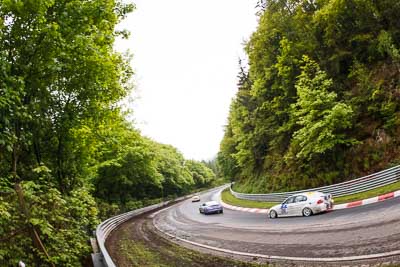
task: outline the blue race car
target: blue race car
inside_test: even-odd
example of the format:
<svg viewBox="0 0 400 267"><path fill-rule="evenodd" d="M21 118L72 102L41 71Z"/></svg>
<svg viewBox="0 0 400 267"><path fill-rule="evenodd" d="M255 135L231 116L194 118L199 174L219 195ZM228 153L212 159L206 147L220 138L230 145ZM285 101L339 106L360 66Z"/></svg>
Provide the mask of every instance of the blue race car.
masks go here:
<svg viewBox="0 0 400 267"><path fill-rule="evenodd" d="M210 201L202 204L199 208L199 212L204 214L219 213L223 213L223 209L222 205L215 201Z"/></svg>

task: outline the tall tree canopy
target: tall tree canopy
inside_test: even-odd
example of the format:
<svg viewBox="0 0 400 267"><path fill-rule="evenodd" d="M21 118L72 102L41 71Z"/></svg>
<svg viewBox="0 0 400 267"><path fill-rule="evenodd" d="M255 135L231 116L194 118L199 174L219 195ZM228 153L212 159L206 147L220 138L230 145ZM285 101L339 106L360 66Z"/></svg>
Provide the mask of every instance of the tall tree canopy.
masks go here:
<svg viewBox="0 0 400 267"><path fill-rule="evenodd" d="M344 0L269 0L259 2L259 26L252 35L245 48L249 58L249 70L244 72L241 66L238 92L231 105L229 119L221 145L218 161L226 177L237 181L237 189L250 192L262 192L305 188L337 182L387 167L400 162L399 135L400 128L399 71L400 23L396 16L400 10L400 2L393 0L372 1Z"/></svg>
<svg viewBox="0 0 400 267"><path fill-rule="evenodd" d="M130 92L132 72L129 66L129 60L113 50L114 39L119 35L126 36L126 31L116 32L115 25L134 9L133 5L111 0L34 0L0 0L0 241L0 261L2 265L15 266L21 259L29 266L80 266L90 254L88 240L100 218L104 219L115 214L163 200L163 198L179 195L211 185L215 180L215 174L201 162L186 161L181 153L171 146L161 144L143 137L126 118L119 103Z"/></svg>
<svg viewBox="0 0 400 267"><path fill-rule="evenodd" d="M130 90L129 79L131 72L127 64L121 56L113 51L113 44L116 34L113 28L134 6L106 0L84 1L0 1L0 145L1 209L0 229L2 241L0 247L0 261L8 265L16 265L18 258L31 265L42 266L49 265L78 266L82 256L89 251L86 240L87 234L97 222L97 211L93 197L89 193L89 184L85 176L86 165L89 155L80 149L79 143L82 137L76 134L90 121L95 126Z"/></svg>

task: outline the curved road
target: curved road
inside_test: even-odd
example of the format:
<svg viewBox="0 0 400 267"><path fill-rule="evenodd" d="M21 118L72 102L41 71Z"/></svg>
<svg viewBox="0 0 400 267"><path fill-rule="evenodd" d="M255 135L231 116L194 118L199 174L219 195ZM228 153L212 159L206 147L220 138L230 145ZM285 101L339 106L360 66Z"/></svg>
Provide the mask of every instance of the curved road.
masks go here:
<svg viewBox="0 0 400 267"><path fill-rule="evenodd" d="M288 218L268 219L266 214L249 213L224 209L224 214L206 215L200 214L198 210L199 204L187 200L155 214L153 220L154 225L161 231L186 240L214 247L247 253L277 256L317 258L332 258L358 256L383 253L400 250L400 197L385 201L359 207L334 211L309 217L292 217ZM201 196L201 202L219 199L218 191L212 191Z"/></svg>

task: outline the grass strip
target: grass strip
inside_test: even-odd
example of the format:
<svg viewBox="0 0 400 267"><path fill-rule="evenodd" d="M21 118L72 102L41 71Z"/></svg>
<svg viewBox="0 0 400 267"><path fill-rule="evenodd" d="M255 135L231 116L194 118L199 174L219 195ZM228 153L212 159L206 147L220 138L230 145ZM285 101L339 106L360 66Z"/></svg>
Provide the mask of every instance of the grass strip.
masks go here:
<svg viewBox="0 0 400 267"><path fill-rule="evenodd" d="M239 199L232 195L229 189L228 187L227 189L223 190L221 194L222 201L228 204L235 206L250 208L265 208L263 209L269 208L279 203L274 202L265 202L249 200Z"/></svg>
<svg viewBox="0 0 400 267"><path fill-rule="evenodd" d="M381 195L395 191L400 190L400 181L398 181L398 182L381 187L367 191L355 194L339 197L334 197L335 203L336 204L341 204L356 201L365 199L378 196Z"/></svg>
<svg viewBox="0 0 400 267"><path fill-rule="evenodd" d="M388 185L367 191L350 195L339 197L334 197L335 204L341 204L361 200L381 195L395 191L400 190L400 180L398 182ZM222 201L228 204L241 207L252 208L269 208L279 203L274 202L267 202L247 200L239 199L231 194L229 188L228 188L223 191L221 195Z"/></svg>

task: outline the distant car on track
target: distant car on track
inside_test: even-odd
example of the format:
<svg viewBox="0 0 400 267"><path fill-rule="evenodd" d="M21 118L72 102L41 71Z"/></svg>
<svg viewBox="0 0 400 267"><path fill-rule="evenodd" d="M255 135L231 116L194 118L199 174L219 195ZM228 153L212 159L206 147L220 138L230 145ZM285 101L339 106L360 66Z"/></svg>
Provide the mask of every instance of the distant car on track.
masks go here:
<svg viewBox="0 0 400 267"><path fill-rule="evenodd" d="M269 217L273 219L278 217L285 216L303 216L307 217L317 213L323 212L328 210L333 207L333 199L331 194L327 194L319 192L308 192L306 193L300 193L289 197L284 201L280 204L273 206L269 211Z"/></svg>
<svg viewBox="0 0 400 267"><path fill-rule="evenodd" d="M200 201L200 197L198 195L194 195L191 199L192 202L199 202Z"/></svg>
<svg viewBox="0 0 400 267"><path fill-rule="evenodd" d="M222 205L215 201L208 201L210 202L206 202L200 205L199 210L199 212L204 214L219 213L223 213L223 209Z"/></svg>

